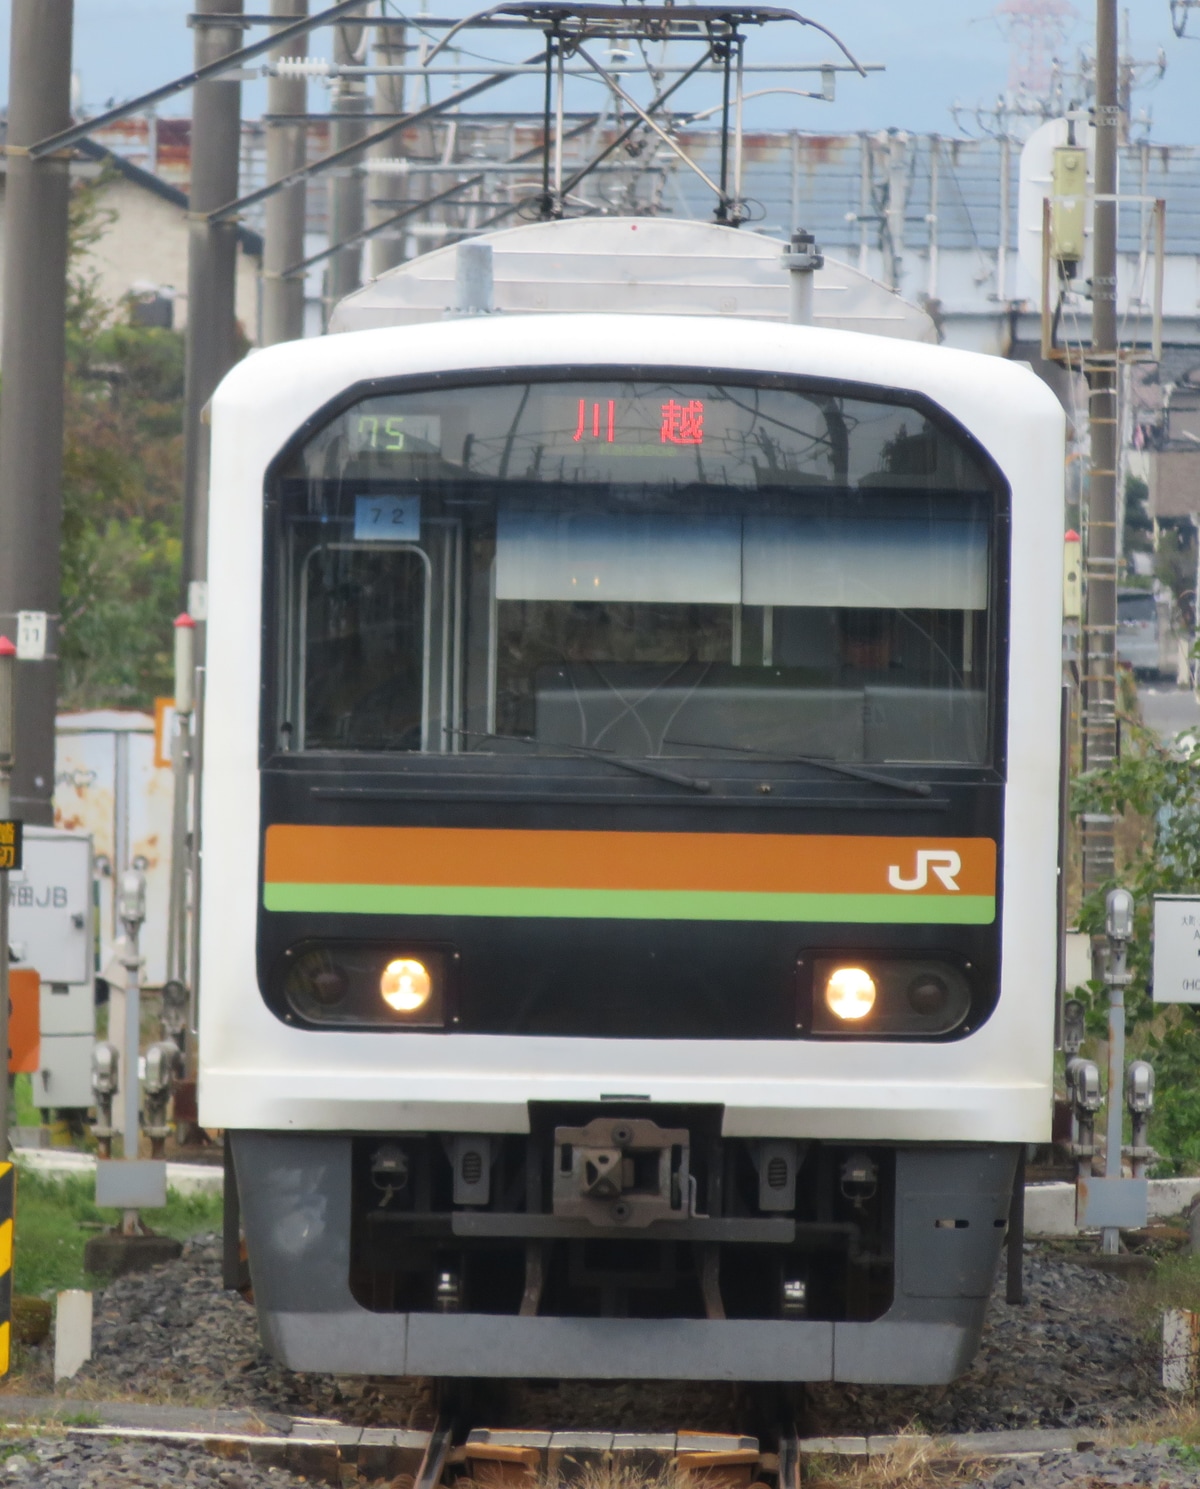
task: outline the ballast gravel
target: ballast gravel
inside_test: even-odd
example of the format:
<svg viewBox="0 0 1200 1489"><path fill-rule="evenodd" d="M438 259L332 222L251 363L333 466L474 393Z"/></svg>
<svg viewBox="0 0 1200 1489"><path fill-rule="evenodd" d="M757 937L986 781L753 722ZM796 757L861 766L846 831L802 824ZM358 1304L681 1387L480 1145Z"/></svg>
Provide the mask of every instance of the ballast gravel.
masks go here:
<svg viewBox="0 0 1200 1489"><path fill-rule="evenodd" d="M1078 1485L1096 1489L1100 1486L1151 1486L1155 1489L1196 1489L1200 1484L1200 1458L1195 1449L1178 1445L1144 1444L1096 1451L1046 1453L1035 1459L1006 1464L978 1480L979 1489L1058 1489L1062 1486Z"/></svg>
<svg viewBox="0 0 1200 1489"><path fill-rule="evenodd" d="M1162 1404L1160 1347L1147 1318L1131 1304L1129 1281L1034 1248L1025 1257L1025 1303L1007 1305L1001 1274L989 1305L981 1347L969 1371L949 1386L934 1388L892 1388L843 1385L815 1387L810 1394L815 1415L814 1430L821 1433L893 1432L911 1424L942 1435L1027 1428L1074 1428L1116 1424L1147 1416Z"/></svg>
<svg viewBox="0 0 1200 1489"><path fill-rule="evenodd" d="M209 1486L213 1489L298 1489L308 1481L285 1471L214 1458L199 1448L181 1448L139 1443L89 1441L70 1438L33 1437L5 1440L0 1447L0 1485L26 1486L30 1489L182 1489L186 1486Z"/></svg>
<svg viewBox="0 0 1200 1489"><path fill-rule="evenodd" d="M1153 1416L1162 1408L1158 1347L1145 1313L1132 1307L1129 1282L1033 1248L1025 1258L1026 1300L1020 1307L1005 1304L1002 1279L989 1307L983 1345L971 1369L951 1386L919 1389L841 1385L812 1388L807 1429L812 1435L881 1434L916 1429L940 1436L1021 1428L1102 1429ZM277 1365L259 1344L254 1309L221 1287L219 1240L211 1236L192 1240L179 1261L111 1283L95 1299L94 1357L68 1386L72 1397L151 1400L257 1411L269 1423L271 1414L326 1417L360 1425L426 1426L433 1413L427 1384L296 1374ZM736 1395L724 1385L568 1382L529 1384L507 1394L505 1426L662 1430L673 1428L729 1429L736 1421ZM59 1440L20 1446L0 1467L0 1480L68 1487L203 1484L287 1489L301 1480L281 1471L226 1462L175 1448L108 1446ZM1052 1489L1072 1483L1200 1488L1200 1453L1160 1445L1045 1455L963 1474L994 1489ZM48 1385L49 1344L35 1351L19 1391Z"/></svg>

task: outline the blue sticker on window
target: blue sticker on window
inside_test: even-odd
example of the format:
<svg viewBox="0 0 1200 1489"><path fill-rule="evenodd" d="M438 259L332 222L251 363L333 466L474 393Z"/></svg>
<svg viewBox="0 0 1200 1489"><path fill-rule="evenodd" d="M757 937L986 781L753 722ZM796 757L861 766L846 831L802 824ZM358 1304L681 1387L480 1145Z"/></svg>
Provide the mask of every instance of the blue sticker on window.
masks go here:
<svg viewBox="0 0 1200 1489"><path fill-rule="evenodd" d="M362 541L405 542L418 541L420 532L420 497L416 495L373 495L356 497L353 539Z"/></svg>

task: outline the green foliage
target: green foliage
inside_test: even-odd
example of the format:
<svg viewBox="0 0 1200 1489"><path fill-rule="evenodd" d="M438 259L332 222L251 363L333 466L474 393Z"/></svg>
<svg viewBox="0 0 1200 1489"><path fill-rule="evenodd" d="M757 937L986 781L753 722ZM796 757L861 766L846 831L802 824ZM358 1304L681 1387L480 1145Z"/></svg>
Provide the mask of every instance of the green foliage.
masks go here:
<svg viewBox="0 0 1200 1489"><path fill-rule="evenodd" d="M1178 523L1161 524L1155 563L1155 575L1171 591L1185 628L1192 629L1195 624L1195 594L1197 555L1194 530L1189 523Z"/></svg>
<svg viewBox="0 0 1200 1489"><path fill-rule="evenodd" d="M64 449L60 706L69 709L95 707L149 707L155 696L171 692L171 621L179 603L184 339L176 332L128 324L128 308L105 304L95 275L86 268L86 255L112 219L100 204L105 177L73 192L71 215L71 264L68 287Z"/></svg>
<svg viewBox="0 0 1200 1489"><path fill-rule="evenodd" d="M43 1119L41 1111L32 1104L32 1079L28 1073L14 1075L12 1082L12 1111L11 1120L14 1125L23 1126L39 1126Z"/></svg>
<svg viewBox="0 0 1200 1489"><path fill-rule="evenodd" d="M1088 810L1110 813L1119 818L1133 814L1149 824L1145 840L1120 879L1136 898L1135 938L1130 948L1132 983L1125 995L1132 1053L1144 1052L1156 1067L1157 1089L1151 1141L1164 1157L1164 1170L1200 1169L1200 1011L1181 1004L1165 1010L1150 1000L1153 899L1156 894L1195 892L1200 884L1200 755L1186 737L1168 749L1150 732L1132 725L1124 727L1122 758L1109 769L1085 774L1074 783L1072 809L1076 815ZM1098 934L1104 926L1106 887L1084 901L1079 918L1080 929ZM1103 1032L1103 997L1093 1006L1093 1032Z"/></svg>
<svg viewBox="0 0 1200 1489"><path fill-rule="evenodd" d="M94 1182L90 1177L72 1175L59 1179L22 1169L18 1173L14 1251L14 1292L29 1296L47 1296L63 1289L102 1284L84 1274L83 1253L87 1238L103 1226L116 1225L119 1211L95 1207ZM180 1239L221 1229L222 1201L218 1196L183 1196L171 1191L165 1209L145 1212L144 1217L154 1230Z"/></svg>
<svg viewBox="0 0 1200 1489"><path fill-rule="evenodd" d="M1149 552L1152 548L1153 523L1148 513L1148 483L1139 477L1128 475L1125 484L1125 522L1123 551L1130 552L1136 550Z"/></svg>

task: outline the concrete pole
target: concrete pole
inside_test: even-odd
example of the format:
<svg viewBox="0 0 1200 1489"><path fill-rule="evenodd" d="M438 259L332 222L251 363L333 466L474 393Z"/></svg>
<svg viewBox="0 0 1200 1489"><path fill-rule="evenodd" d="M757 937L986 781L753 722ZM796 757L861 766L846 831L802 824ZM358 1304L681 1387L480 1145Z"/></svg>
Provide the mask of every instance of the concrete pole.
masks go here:
<svg viewBox="0 0 1200 1489"><path fill-rule="evenodd" d="M334 172L330 187L330 242L341 242L361 231L365 221L365 178L358 165ZM333 105L335 113L345 118L334 125L333 149L342 149L352 144L367 132L368 97L364 78L345 78L338 79ZM361 285L362 244L356 243L331 255L327 271L325 294L327 323L334 305ZM334 61L344 66L363 61L366 54L366 32L363 26L344 25L336 28L334 38Z"/></svg>
<svg viewBox="0 0 1200 1489"><path fill-rule="evenodd" d="M1087 592L1083 655L1084 712L1083 763L1086 770L1104 768L1116 757L1116 687L1115 664L1117 567L1119 551L1116 496L1118 436L1116 282L1116 225L1117 145L1119 114L1117 95L1117 0L1096 0L1096 81L1091 354L1086 364L1089 389L1090 456L1085 561ZM1112 817L1092 813L1083 820L1083 877L1085 893L1111 879L1115 871Z"/></svg>
<svg viewBox="0 0 1200 1489"><path fill-rule="evenodd" d="M62 496L64 330L68 235L69 161L67 153L34 161L24 152L30 145L69 126L73 0L12 0L1 359L5 385L0 403L0 634L15 639L18 611L44 611L49 618L45 660L27 661L22 674L22 704L17 730L12 796L14 815L34 823L52 824L53 804Z"/></svg>
<svg viewBox="0 0 1200 1489"><path fill-rule="evenodd" d="M901 291L906 247L906 220L908 185L908 151L909 137L905 132L895 131L888 136L887 144L886 169L888 192L885 219L887 230L887 243L888 283L895 291Z"/></svg>
<svg viewBox="0 0 1200 1489"><path fill-rule="evenodd" d="M302 338L304 331L304 278L283 279L283 271L304 257L306 185L301 181L267 198L265 212L262 338L265 345ZM305 164L306 130L302 123L269 124L266 145L266 180L272 183ZM299 114L307 111L307 84L305 78L269 78L267 105L269 114ZM271 14L288 19L308 13L308 0L271 0ZM272 61L284 56L301 56L307 53L307 37L299 37L270 53Z"/></svg>
<svg viewBox="0 0 1200 1489"><path fill-rule="evenodd" d="M3 1077L0 1081L0 1163L8 1162L10 1113L9 1080L7 1070L7 1053L9 1046L9 871L3 868L0 872L0 1051L5 1053ZM9 818L11 810L10 783L14 757L15 711L15 645L0 634L0 820Z"/></svg>
<svg viewBox="0 0 1200 1489"><path fill-rule="evenodd" d="M375 201L406 193L398 189L407 178L372 171L368 176L368 226L394 214L396 208L390 205L372 206ZM381 66L403 66L408 52L404 28L377 27L372 51L374 64ZM381 234L368 243L369 276L373 279L404 260L404 236ZM379 114L402 114L405 110L404 77L395 75L375 77L375 111ZM370 154L372 158L393 159L402 155L404 147L401 134L372 147Z"/></svg>
<svg viewBox="0 0 1200 1489"><path fill-rule="evenodd" d="M1112 946L1108 990L1108 1064L1105 1178L1120 1179L1122 1175L1122 1142L1124 1107L1122 1099L1124 1080L1126 1025L1124 990L1126 979L1126 944L1116 941ZM1119 1228L1106 1226L1102 1231L1102 1252L1116 1254L1119 1249Z"/></svg>
<svg viewBox="0 0 1200 1489"><path fill-rule="evenodd" d="M219 381L237 359L235 300L238 226L235 222L207 223L202 214L237 197L240 150L241 83L220 78L196 85L193 96L188 274L188 311L185 372L185 499L183 545L184 608L189 583L207 578L207 541L208 432L201 414ZM197 68L239 49L244 36L238 24L208 25L202 23L195 26L194 59ZM195 0L198 14L241 13L244 0Z"/></svg>

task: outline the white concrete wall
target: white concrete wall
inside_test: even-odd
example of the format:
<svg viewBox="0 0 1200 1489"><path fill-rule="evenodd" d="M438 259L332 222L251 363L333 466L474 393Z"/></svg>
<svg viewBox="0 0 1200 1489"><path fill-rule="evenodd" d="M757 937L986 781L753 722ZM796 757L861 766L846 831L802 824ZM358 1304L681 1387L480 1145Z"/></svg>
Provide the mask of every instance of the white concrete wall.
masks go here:
<svg viewBox="0 0 1200 1489"><path fill-rule="evenodd" d="M1073 1236L1079 1232L1075 1224L1075 1186L1069 1182L1027 1185L1025 1195L1025 1229L1028 1236ZM1148 1184L1148 1210L1150 1219L1180 1215L1200 1192L1200 1178L1186 1178L1151 1179Z"/></svg>

